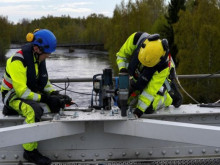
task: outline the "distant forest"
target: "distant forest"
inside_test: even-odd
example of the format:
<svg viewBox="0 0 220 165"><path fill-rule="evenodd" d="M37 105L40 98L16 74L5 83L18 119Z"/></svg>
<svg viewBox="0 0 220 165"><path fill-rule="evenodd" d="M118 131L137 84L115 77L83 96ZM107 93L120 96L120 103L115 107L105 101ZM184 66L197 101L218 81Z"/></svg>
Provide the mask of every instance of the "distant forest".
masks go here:
<svg viewBox="0 0 220 165"><path fill-rule="evenodd" d="M130 34L139 31L147 32L152 34L157 33L161 35L161 38L167 38L169 42L170 51L176 64L177 74L196 74L219 73L220 71L220 10L220 0L170 0L169 4L165 5L165 0L137 0L133 3L131 0L127 3L123 2L115 7L112 19L103 15L92 14L85 18L72 18L68 16L55 17L50 15L43 17L39 19L29 20L25 18L16 24L10 23L6 16L0 16L0 59L1 63L5 63L5 52L11 43L21 43L25 42L25 37L28 32L32 32L38 28L46 28L51 30L56 36L59 44L68 43L103 43L106 49L109 53L109 58L115 71L117 72L116 59L115 55ZM204 79L185 80L181 80L182 84L188 92L200 102L213 102L220 99L220 80L216 79L202 78ZM189 98L185 96L185 103L193 102Z"/></svg>

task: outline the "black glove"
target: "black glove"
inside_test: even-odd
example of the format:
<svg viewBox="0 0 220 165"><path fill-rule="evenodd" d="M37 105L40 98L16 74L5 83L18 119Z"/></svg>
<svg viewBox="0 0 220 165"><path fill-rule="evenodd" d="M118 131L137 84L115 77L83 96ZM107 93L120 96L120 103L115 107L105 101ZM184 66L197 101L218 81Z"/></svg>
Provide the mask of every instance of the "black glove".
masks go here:
<svg viewBox="0 0 220 165"><path fill-rule="evenodd" d="M128 70L126 68L122 68L122 70L121 68L119 72L122 73L128 73Z"/></svg>
<svg viewBox="0 0 220 165"><path fill-rule="evenodd" d="M135 115L139 118L143 115L143 113L140 109L136 108L133 113Z"/></svg>
<svg viewBox="0 0 220 165"><path fill-rule="evenodd" d="M174 68L171 68L170 72L169 79L173 80L177 77L176 76Z"/></svg>
<svg viewBox="0 0 220 165"><path fill-rule="evenodd" d="M67 95L62 95L63 100L64 98L64 103L70 105L72 104L72 98L71 98Z"/></svg>
<svg viewBox="0 0 220 165"><path fill-rule="evenodd" d="M135 91L137 90L136 82L132 79L130 81L129 91L129 95Z"/></svg>
<svg viewBox="0 0 220 165"><path fill-rule="evenodd" d="M41 95L41 99L40 102L46 103L49 107L52 113L58 113L60 110L60 108L64 108L65 106L65 105L64 101L57 96L55 95L49 95L51 96L45 95Z"/></svg>
<svg viewBox="0 0 220 165"><path fill-rule="evenodd" d="M51 95L59 95L59 91L54 91L49 94Z"/></svg>
<svg viewBox="0 0 220 165"><path fill-rule="evenodd" d="M171 81L170 86L171 86L171 90L169 92L170 95L173 100L172 105L176 108L180 107L183 101L183 97L180 91L179 90L177 85L175 81L173 81L175 80Z"/></svg>
<svg viewBox="0 0 220 165"><path fill-rule="evenodd" d="M58 91L54 91L50 93L52 94L50 95L54 95L58 97L62 100L63 100L65 104L71 105L72 103L72 98L71 98L67 95L58 94L60 93Z"/></svg>

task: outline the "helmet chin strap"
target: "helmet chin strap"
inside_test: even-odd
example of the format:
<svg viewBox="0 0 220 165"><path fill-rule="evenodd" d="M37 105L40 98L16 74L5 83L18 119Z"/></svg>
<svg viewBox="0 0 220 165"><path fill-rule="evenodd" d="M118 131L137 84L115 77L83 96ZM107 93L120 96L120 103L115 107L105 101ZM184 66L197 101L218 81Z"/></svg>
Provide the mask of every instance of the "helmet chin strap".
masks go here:
<svg viewBox="0 0 220 165"><path fill-rule="evenodd" d="M43 54L43 53L42 49L38 46L37 45L38 49L39 50L34 49L33 52L33 53L37 61L39 61L39 56Z"/></svg>
<svg viewBox="0 0 220 165"><path fill-rule="evenodd" d="M39 61L39 56L40 56L37 52L33 52L34 55L37 61Z"/></svg>
<svg viewBox="0 0 220 165"><path fill-rule="evenodd" d="M39 53L35 52L33 53L37 61L39 61L39 57L44 53Z"/></svg>

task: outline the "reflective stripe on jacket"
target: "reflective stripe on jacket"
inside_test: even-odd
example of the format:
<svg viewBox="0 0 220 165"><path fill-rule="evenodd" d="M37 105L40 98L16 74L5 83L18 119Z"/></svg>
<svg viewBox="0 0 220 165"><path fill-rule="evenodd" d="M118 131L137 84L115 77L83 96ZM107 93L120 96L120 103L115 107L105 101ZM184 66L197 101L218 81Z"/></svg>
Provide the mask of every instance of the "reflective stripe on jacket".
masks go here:
<svg viewBox="0 0 220 165"><path fill-rule="evenodd" d="M148 83L145 86L138 97L138 101L135 108L139 108L141 111L145 112L147 108L151 106L151 104L153 105L153 109L156 110L162 107L163 106L168 106L172 103L172 99L169 94L167 90L169 87L164 89L165 83L167 87L167 79L170 73L170 68L168 66L161 69L157 70L156 69ZM148 37L149 35L148 33L144 33L136 32L138 33L133 33L126 41L121 48L117 54L117 64L120 71L123 68L128 68L129 63L134 51L135 51L139 44L142 39ZM143 68L143 65L139 65L137 69L139 73L140 74ZM163 91L161 96L160 94L159 96L159 91ZM129 102L132 102L129 97ZM132 76L134 75L129 75Z"/></svg>
<svg viewBox="0 0 220 165"><path fill-rule="evenodd" d="M119 70L121 70L123 68L128 68L129 62L132 55L134 51L137 47L143 38L145 38L149 36L149 34L148 33L136 32L134 33L128 37L128 38L119 51L116 55L117 56L117 60L116 60Z"/></svg>
<svg viewBox="0 0 220 165"><path fill-rule="evenodd" d="M41 95L37 93L30 90L27 85L27 67L26 65L25 67L23 62L24 58L22 54L22 51L18 51L18 52L7 60L6 68L2 82L1 89L4 99L4 104L8 103L6 102L12 100L13 100L17 98L32 100L36 101L40 101L41 97ZM49 81L48 80L47 84L44 89L47 93L54 91ZM38 68L38 64L34 56L34 64L36 75L38 76L39 69Z"/></svg>
<svg viewBox="0 0 220 165"><path fill-rule="evenodd" d="M161 102L162 101L161 103L159 99L158 102L155 106L154 104L153 109L156 110L161 107L157 104L162 104L165 103L166 100L162 99L164 96L167 100L168 98L171 105L172 101L172 100L167 91L166 89L166 91L162 96L158 94L158 90L159 92L161 88L165 88L162 86L164 85L166 80L169 75L169 69L167 66L167 68L163 70L160 72L156 71L146 87L144 89L139 97L137 107L138 108L142 111L144 112L155 100L156 97L161 98ZM167 104L166 106L168 106Z"/></svg>
<svg viewBox="0 0 220 165"><path fill-rule="evenodd" d="M14 90L16 94L14 98L13 96L13 99L18 98L27 99L37 101L39 101L41 97L40 94L35 93L30 90L27 86L26 84L27 80L26 71L27 71L27 67L24 67L24 66L21 60L15 59L18 58L24 59L24 58L18 51L14 56L10 57L7 61L6 70L6 74L5 72L1 87L1 91L9 91ZM37 69L36 71L38 71ZM13 88L10 88L11 87Z"/></svg>

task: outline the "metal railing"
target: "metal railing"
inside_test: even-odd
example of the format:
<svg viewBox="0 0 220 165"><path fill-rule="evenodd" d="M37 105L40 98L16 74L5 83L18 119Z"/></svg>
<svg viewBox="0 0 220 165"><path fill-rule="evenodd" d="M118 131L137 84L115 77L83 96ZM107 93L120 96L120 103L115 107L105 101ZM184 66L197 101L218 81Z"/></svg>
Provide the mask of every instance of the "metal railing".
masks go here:
<svg viewBox="0 0 220 165"><path fill-rule="evenodd" d="M93 80L93 79L88 77L86 78L67 78L55 79L51 79L49 80L53 83L58 83L73 82L92 82ZM181 79L193 79L200 78L198 79L209 78L220 78L220 74L197 74L193 75L178 75L178 78Z"/></svg>
<svg viewBox="0 0 220 165"><path fill-rule="evenodd" d="M102 43L89 43L75 44L67 43L69 44L57 44L57 47L66 47L70 48L68 47L82 48L89 47L93 47L97 46L104 47L104 44ZM22 43L17 46L12 46L7 49L20 49L22 44L23 45L26 43Z"/></svg>
<svg viewBox="0 0 220 165"><path fill-rule="evenodd" d="M90 77L84 78L70 78L66 77L68 78L51 79L50 80L51 83L58 83L73 82L92 82L93 80L92 76L90 79ZM189 79L202 78L200 79L207 78L220 78L220 74L197 74L193 75L178 75L178 78L181 79ZM113 76L113 80L115 79ZM1 85L1 81L0 83Z"/></svg>

